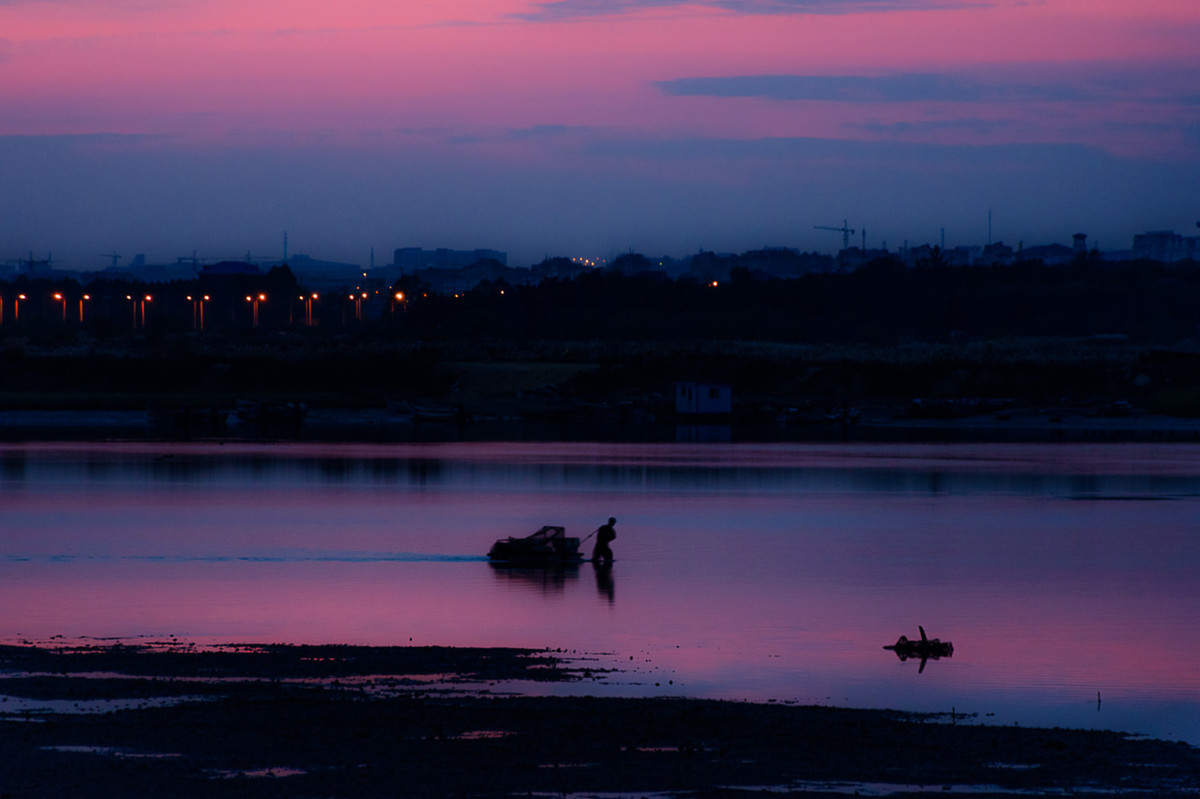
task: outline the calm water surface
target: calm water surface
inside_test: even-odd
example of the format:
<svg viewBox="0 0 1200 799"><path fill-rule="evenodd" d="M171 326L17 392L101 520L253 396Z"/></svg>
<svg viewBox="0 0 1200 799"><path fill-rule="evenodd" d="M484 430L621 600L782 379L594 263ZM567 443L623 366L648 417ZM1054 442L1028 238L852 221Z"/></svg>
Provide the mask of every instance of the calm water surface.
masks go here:
<svg viewBox="0 0 1200 799"><path fill-rule="evenodd" d="M592 693L700 696L975 713L981 723L1111 728L1200 743L1200 448L1186 445L422 444L53 444L0 445L0 640L174 635L198 642L246 641L551 647L595 655L599 665L621 665L626 673L563 690ZM610 515L618 516L617 563L607 577L587 565L564 572L498 570L482 557L493 540L558 523L582 538ZM902 633L915 638L918 626L956 646L953 657L920 666L881 649Z"/></svg>

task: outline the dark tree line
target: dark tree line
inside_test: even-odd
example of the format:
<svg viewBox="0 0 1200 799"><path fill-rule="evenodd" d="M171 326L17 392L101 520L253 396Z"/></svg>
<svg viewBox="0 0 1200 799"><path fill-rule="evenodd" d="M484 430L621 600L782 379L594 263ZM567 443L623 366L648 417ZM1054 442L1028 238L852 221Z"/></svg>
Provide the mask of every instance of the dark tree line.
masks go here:
<svg viewBox="0 0 1200 799"><path fill-rule="evenodd" d="M1173 265L1142 261L1117 264L1089 261L1055 268L1033 261L1010 266L962 267L931 265L908 268L894 260L876 260L851 273L816 273L793 279L756 280L747 270L734 270L730 280L714 285L686 279L675 281L598 271L569 280L549 279L535 286L502 288L484 284L464 297L429 304L412 318L420 335L431 337L489 336L571 340L610 339L618 340L731 339L791 342L891 342L901 339L940 340L969 337L1124 335L1141 344L1169 344L1200 337L1200 266L1192 262Z"/></svg>
<svg viewBox="0 0 1200 799"><path fill-rule="evenodd" d="M596 270L571 279L550 277L533 286L484 281L463 295L439 296L413 276L370 294L329 293L309 304L310 292L284 267L262 277L147 285L102 279L83 287L73 281L16 281L0 284L1 334L61 338L83 331L100 336L203 332L208 335L301 332L310 336L352 334L368 338L436 341L474 339L660 341L730 340L885 343L908 339L931 341L1029 336L1066 337L1122 334L1135 343L1160 345L1200 339L1200 266L1194 262L1167 264L1146 261L1114 263L1085 259L1064 267L1025 262L1009 266L951 267L934 261L910 268L893 259L880 259L849 273L813 272L796 278L774 279L738 266L727 280L667 279L662 275Z"/></svg>

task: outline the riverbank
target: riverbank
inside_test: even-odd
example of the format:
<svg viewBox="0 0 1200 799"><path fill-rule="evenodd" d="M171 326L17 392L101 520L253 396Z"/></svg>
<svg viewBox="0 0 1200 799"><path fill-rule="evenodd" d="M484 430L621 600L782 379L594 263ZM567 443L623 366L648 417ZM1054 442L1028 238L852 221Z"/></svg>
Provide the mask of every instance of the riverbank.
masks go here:
<svg viewBox="0 0 1200 799"><path fill-rule="evenodd" d="M499 339L419 341L278 335L244 338L184 335L152 340L133 338L37 346L23 339L6 339L0 349L0 411L153 412L160 418L214 411L232 412L239 402L300 403L315 411L367 415L421 408L462 421L520 420L526 422L694 422L676 416L675 383L692 382L724 387L730 398L726 425L834 428L843 422L963 427L991 422L1008 429L1040 416L1043 423L1071 425L1067 417L1101 418L1108 427L1144 417L1192 422L1200 420L1200 355L1193 341L1171 348L1136 346L1123 337L976 340L879 344L809 344L753 341L535 341Z"/></svg>
<svg viewBox="0 0 1200 799"><path fill-rule="evenodd" d="M968 791L976 795L1119 792L1124 796L1190 795L1200 792L1200 751L1182 744L1131 738L1118 733L990 727L971 719L870 710L680 699L627 699L537 696L537 684L548 681L590 682L605 678L558 653L534 650L385 647L230 646L201 651L180 641L168 645L0 646L0 796L320 797L578 795L736 796L766 790L785 795L898 795L918 791Z"/></svg>
<svg viewBox="0 0 1200 799"><path fill-rule="evenodd" d="M1200 418L1175 417L1136 410L1120 415L1106 415L1089 409L1025 408L954 418L923 418L905 414L903 405L882 404L863 407L854 422L831 420L793 420L786 417L689 419L670 416L604 414L593 410L561 415L467 415L427 420L381 408L309 407L302 418L242 420L232 408L202 408L165 415L150 409L109 408L73 409L59 407L0 410L0 442L133 440L160 441L231 441L288 440L369 442L466 441L593 441L678 442L693 441L790 442L819 441L874 442L1200 442Z"/></svg>

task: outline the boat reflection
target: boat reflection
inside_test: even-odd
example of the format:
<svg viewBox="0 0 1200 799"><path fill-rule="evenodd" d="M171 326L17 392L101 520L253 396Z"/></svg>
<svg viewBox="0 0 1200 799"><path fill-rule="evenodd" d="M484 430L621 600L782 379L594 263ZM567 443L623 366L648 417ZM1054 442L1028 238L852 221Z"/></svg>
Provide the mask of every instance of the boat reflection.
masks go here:
<svg viewBox="0 0 1200 799"><path fill-rule="evenodd" d="M909 640L905 635L901 635L895 644L885 645L883 649L892 650L902 662L912 658L920 658L921 662L917 673L922 673L928 660L937 660L943 657L950 658L953 654L953 644L948 641L944 642L939 639L928 639L924 628L919 625L920 640Z"/></svg>
<svg viewBox="0 0 1200 799"><path fill-rule="evenodd" d="M533 591L545 595L563 594L567 586L579 579L581 570L578 562L550 566L540 565L515 565L511 563L492 561L489 565L498 582L509 585L517 589ZM598 596L609 605L615 604L615 587L612 564L592 564Z"/></svg>
<svg viewBox="0 0 1200 799"><path fill-rule="evenodd" d="M580 570L578 564L562 564L550 567L538 565L515 565L511 563L493 561L489 564L498 581L519 588L535 590L545 594L560 594L568 583L578 579Z"/></svg>

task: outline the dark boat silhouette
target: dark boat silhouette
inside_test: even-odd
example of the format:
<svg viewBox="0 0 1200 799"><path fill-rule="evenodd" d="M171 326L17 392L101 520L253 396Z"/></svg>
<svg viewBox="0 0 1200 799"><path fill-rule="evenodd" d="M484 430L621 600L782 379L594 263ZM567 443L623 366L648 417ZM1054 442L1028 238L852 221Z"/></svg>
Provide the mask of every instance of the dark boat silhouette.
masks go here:
<svg viewBox="0 0 1200 799"><path fill-rule="evenodd" d="M883 646L884 649L894 651L902 662L912 658L920 658L921 662L918 674L924 671L927 660L953 657L953 644L948 641L944 642L936 638L932 639L927 638L924 628L919 624L920 640L913 640L901 635L895 644Z"/></svg>
<svg viewBox="0 0 1200 799"><path fill-rule="evenodd" d="M581 540L576 537L567 537L563 526L546 525L529 536L519 538L513 537L497 540L488 552L488 558L496 565L535 566L566 566L580 564L584 559L579 550Z"/></svg>

